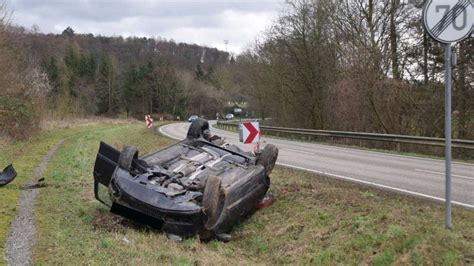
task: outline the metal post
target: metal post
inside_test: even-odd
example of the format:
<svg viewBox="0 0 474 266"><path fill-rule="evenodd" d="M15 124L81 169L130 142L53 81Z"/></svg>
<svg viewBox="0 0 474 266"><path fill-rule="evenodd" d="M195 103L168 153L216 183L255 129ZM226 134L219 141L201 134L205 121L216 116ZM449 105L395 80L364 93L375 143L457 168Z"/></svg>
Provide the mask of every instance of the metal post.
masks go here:
<svg viewBox="0 0 474 266"><path fill-rule="evenodd" d="M452 55L451 44L446 44L445 47L445 184L446 186L445 191L446 195L445 202L445 223L446 227L450 229L452 228L451 213L451 101L452 79L451 68L452 70Z"/></svg>

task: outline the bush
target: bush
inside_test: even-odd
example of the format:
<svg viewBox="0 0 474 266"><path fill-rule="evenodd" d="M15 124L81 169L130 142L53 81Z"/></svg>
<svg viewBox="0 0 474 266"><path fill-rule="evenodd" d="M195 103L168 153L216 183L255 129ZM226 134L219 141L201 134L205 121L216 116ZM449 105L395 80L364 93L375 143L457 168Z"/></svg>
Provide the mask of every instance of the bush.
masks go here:
<svg viewBox="0 0 474 266"><path fill-rule="evenodd" d="M31 136L37 132L39 128L39 118L30 100L26 98L20 98L5 96L0 96L0 133L5 134L15 139L25 139Z"/></svg>

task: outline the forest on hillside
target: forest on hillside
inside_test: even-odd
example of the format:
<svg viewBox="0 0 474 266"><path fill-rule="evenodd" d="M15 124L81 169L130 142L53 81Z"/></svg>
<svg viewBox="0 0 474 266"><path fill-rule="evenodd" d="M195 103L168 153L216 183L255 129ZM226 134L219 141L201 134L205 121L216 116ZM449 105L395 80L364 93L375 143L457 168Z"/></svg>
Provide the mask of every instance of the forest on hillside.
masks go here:
<svg viewBox="0 0 474 266"><path fill-rule="evenodd" d="M87 34L76 34L70 26L60 34L44 34L34 25L30 30L10 24L10 12L5 5L0 5L0 122L3 132L14 137L25 138L34 133L40 119L92 116L93 115L131 117L142 119L146 113L171 119L183 119L190 114L196 114L207 117L214 117L215 113L225 109L224 105L238 96L231 92L226 92L219 77L236 61L226 52L193 44L177 43L172 40L133 37L125 38L118 36L110 37Z"/></svg>
<svg viewBox="0 0 474 266"><path fill-rule="evenodd" d="M178 116L182 119L191 113L213 118L216 112L225 113L232 109L228 103L248 102L246 113L256 117L269 118L272 124L281 126L443 137L444 120L443 47L429 38L421 25L421 8L402 0L292 0L287 2L274 24L242 54L235 56L217 49L153 38L95 36L91 34L78 34L69 26L60 34L44 34L36 26L27 29L9 24L9 9L4 5L0 6L0 123L4 134L22 138L34 133L40 119L99 115L143 118L143 114L152 114L174 119ZM459 58L453 74L453 129L455 138L474 139L474 42L472 37L452 47Z"/></svg>

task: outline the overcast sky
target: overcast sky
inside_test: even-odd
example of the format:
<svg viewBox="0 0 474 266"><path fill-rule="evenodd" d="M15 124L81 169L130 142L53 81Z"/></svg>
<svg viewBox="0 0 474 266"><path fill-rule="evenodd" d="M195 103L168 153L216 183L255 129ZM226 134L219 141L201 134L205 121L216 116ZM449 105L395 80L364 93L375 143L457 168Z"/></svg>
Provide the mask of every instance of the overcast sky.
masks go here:
<svg viewBox="0 0 474 266"><path fill-rule="evenodd" d="M224 40L229 40L228 51L239 53L275 20L284 0L199 0L195 1L187 0L54 0L8 0L7 4L13 12L12 21L16 24L29 28L33 25L38 25L41 32L61 33L67 26L71 26L77 33L90 33L110 36L114 35L133 36L160 37L181 42L201 44L225 50Z"/></svg>

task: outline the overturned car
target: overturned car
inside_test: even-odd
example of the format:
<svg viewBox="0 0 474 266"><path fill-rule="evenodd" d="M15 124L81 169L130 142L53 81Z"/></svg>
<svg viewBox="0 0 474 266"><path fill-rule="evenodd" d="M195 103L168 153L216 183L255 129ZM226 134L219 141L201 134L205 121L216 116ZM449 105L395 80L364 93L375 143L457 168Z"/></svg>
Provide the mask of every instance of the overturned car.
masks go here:
<svg viewBox="0 0 474 266"><path fill-rule="evenodd" d="M205 239L227 235L233 225L253 211L265 195L270 185L269 176L277 160L278 150L274 145L269 144L256 154L244 152L237 147L226 143L217 136L210 137L208 121L198 118L190 126L186 139L159 151L139 157L136 147L126 145L121 152L106 144L101 142L94 169L94 191L96 199L111 207L110 211L162 230L170 235L181 237L188 237L198 234Z"/></svg>

